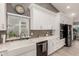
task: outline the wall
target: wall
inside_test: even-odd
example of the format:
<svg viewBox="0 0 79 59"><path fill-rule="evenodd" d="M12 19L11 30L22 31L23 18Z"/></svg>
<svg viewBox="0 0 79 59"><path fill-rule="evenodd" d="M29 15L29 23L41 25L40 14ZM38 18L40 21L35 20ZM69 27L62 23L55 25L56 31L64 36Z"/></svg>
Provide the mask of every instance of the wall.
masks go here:
<svg viewBox="0 0 79 59"><path fill-rule="evenodd" d="M25 12L24 15L30 16L30 12L29 8L28 8L31 3L9 3L5 4L7 5L7 12L16 13L15 8L15 7L17 4L21 5L25 8ZM58 12L59 12L54 6L49 3L35 3L42 7L46 8L52 11L57 13Z"/></svg>
<svg viewBox="0 0 79 59"><path fill-rule="evenodd" d="M7 12L14 13L16 14L15 7L17 5L22 5L24 7L25 11L26 12L22 15L24 15L30 16L30 11L28 7L30 4L28 3L25 4L23 3L18 4L20 3L8 3L6 4L7 10Z"/></svg>

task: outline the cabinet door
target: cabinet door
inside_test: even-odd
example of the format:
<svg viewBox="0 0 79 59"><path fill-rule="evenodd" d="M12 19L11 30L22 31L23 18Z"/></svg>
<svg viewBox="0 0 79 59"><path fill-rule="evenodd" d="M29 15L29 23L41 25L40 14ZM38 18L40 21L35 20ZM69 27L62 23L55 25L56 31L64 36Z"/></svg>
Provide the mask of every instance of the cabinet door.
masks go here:
<svg viewBox="0 0 79 59"><path fill-rule="evenodd" d="M6 30L6 7L4 6L7 6L3 3L0 3L0 30Z"/></svg>
<svg viewBox="0 0 79 59"><path fill-rule="evenodd" d="M53 20L53 18L52 13L48 13L50 12L45 10L48 10L41 7L37 8L39 7L32 7L31 10L32 10L31 15L31 29L51 29L51 16Z"/></svg>
<svg viewBox="0 0 79 59"><path fill-rule="evenodd" d="M66 16L63 16L63 22L64 24L68 24L69 22Z"/></svg>
<svg viewBox="0 0 79 59"><path fill-rule="evenodd" d="M56 35L58 37L60 34L60 21L58 17L56 17L54 22L54 26L55 34L53 35Z"/></svg>
<svg viewBox="0 0 79 59"><path fill-rule="evenodd" d="M39 29L43 27L41 26L43 21L40 16L40 11L37 9L33 7L32 10L31 15L32 13L31 18L31 29ZM42 22L41 23L41 21L42 21Z"/></svg>
<svg viewBox="0 0 79 59"><path fill-rule="evenodd" d="M48 42L48 55L52 54L54 51L54 45L53 41L49 39Z"/></svg>
<svg viewBox="0 0 79 59"><path fill-rule="evenodd" d="M54 51L55 51L61 48L65 45L65 39L60 40L60 38L56 38L54 43L55 47L54 45Z"/></svg>
<svg viewBox="0 0 79 59"><path fill-rule="evenodd" d="M56 15L50 15L50 21L49 19L51 28L52 29L54 30L56 26L56 23L55 23L57 19L56 20Z"/></svg>

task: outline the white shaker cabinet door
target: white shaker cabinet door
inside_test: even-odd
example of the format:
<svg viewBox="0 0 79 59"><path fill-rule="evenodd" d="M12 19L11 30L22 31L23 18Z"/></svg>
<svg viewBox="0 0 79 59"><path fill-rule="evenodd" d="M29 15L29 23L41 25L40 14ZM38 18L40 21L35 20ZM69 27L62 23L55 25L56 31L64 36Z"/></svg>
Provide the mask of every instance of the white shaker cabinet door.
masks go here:
<svg viewBox="0 0 79 59"><path fill-rule="evenodd" d="M53 20L53 18L52 13L55 14L52 12L51 12L48 10L42 7L40 7L37 5L33 6L32 5L31 12L31 29L39 29L37 30L42 29L40 30L45 29L51 29L51 16Z"/></svg>
<svg viewBox="0 0 79 59"><path fill-rule="evenodd" d="M0 3L0 30L6 30L6 5L4 3Z"/></svg>
<svg viewBox="0 0 79 59"><path fill-rule="evenodd" d="M46 14L47 13L37 8L33 8L33 14L32 23L32 27L33 25L32 29L46 29L46 28L48 24L48 17L50 17Z"/></svg>
<svg viewBox="0 0 79 59"><path fill-rule="evenodd" d="M54 44L51 38L50 40L49 38L48 43L48 55L52 54L54 51Z"/></svg>

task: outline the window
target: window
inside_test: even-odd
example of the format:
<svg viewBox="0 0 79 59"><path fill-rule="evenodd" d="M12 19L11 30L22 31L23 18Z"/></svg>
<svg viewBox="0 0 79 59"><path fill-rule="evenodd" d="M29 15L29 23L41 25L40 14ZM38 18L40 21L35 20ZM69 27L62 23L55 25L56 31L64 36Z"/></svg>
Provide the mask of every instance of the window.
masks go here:
<svg viewBox="0 0 79 59"><path fill-rule="evenodd" d="M20 14L20 16L12 14L8 14L7 28L7 37L8 39L21 38L27 38L25 37L29 36L29 19L25 17L22 17Z"/></svg>

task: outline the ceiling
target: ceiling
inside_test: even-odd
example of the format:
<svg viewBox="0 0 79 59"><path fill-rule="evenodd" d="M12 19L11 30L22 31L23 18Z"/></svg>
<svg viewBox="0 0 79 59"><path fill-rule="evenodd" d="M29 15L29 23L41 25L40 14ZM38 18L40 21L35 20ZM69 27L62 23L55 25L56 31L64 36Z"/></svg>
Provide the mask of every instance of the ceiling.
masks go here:
<svg viewBox="0 0 79 59"><path fill-rule="evenodd" d="M52 5L53 5L60 11L65 13L65 14L73 19L75 20L73 21L79 21L79 3L52 3Z"/></svg>

